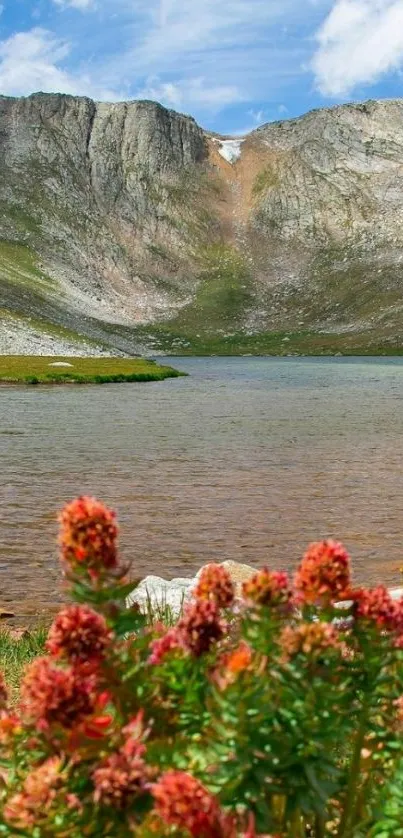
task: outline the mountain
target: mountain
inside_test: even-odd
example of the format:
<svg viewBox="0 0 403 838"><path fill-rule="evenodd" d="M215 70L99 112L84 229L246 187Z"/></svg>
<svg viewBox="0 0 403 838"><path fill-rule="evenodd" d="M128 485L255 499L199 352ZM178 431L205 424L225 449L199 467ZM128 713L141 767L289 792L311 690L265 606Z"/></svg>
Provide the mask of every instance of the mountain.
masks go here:
<svg viewBox="0 0 403 838"><path fill-rule="evenodd" d="M0 97L0 352L116 351L132 354L141 351L236 353L280 352L396 352L403 343L403 100L375 101L314 111L297 119L266 124L241 139L217 136L202 130L194 120L147 101L109 104L58 94L38 94L19 99Z"/></svg>

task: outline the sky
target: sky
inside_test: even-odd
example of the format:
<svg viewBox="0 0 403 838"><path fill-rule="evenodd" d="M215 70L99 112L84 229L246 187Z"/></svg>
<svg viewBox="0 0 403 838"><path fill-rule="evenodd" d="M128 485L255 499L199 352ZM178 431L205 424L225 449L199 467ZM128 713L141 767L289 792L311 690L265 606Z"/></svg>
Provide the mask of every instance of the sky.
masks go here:
<svg viewBox="0 0 403 838"><path fill-rule="evenodd" d="M403 0L0 0L0 95L20 96L38 91L67 93L107 101L143 98L156 100L168 107L193 115L204 128L224 134L241 135L266 122L290 118L316 108L348 101L403 96Z"/></svg>

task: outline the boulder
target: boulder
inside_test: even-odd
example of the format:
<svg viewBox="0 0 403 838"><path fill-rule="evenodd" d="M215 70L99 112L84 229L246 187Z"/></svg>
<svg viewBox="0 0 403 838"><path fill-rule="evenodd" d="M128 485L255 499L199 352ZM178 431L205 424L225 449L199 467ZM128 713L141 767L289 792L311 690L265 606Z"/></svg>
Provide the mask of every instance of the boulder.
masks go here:
<svg viewBox="0 0 403 838"><path fill-rule="evenodd" d="M136 602L144 612L149 606L155 611L157 616L160 611L162 615L166 607L175 618L179 615L185 603L190 601L192 592L204 567L202 566L195 577L185 578L175 578L169 581L157 576L150 575L144 578L127 601L128 606ZM242 585L255 571L253 567L229 560L223 562L222 566L228 570L235 586L236 595L240 597Z"/></svg>

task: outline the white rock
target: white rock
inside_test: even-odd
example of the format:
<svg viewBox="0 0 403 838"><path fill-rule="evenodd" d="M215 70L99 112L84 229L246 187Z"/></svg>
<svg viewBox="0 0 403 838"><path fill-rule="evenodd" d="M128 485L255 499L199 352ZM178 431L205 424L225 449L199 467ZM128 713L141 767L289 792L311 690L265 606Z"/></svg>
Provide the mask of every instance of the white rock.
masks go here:
<svg viewBox="0 0 403 838"><path fill-rule="evenodd" d="M140 582L137 588L127 599L127 606L137 603L144 612L149 605L158 613L159 609L163 610L167 605L174 616L178 616L180 613L184 604L191 599L191 592L195 585L197 580L194 578L177 578L169 581L157 576L150 575Z"/></svg>
<svg viewBox="0 0 403 838"><path fill-rule="evenodd" d="M70 363L66 362L51 362L53 363L49 363L48 366L55 367L73 367L74 365Z"/></svg>

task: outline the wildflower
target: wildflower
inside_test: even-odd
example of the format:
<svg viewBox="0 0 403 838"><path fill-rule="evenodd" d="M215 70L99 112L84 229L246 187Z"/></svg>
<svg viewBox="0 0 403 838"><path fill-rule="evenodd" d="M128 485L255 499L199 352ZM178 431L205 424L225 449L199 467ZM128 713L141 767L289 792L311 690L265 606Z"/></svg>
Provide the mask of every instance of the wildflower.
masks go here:
<svg viewBox="0 0 403 838"><path fill-rule="evenodd" d="M72 605L64 608L60 611L50 629L46 646L49 652L56 657L65 657L72 662L83 661L88 661L101 658L111 641L112 635L103 616L102 616L86 605Z"/></svg>
<svg viewBox="0 0 403 838"><path fill-rule="evenodd" d="M250 666L252 658L252 651L249 645L245 641L241 641L238 647L228 655L225 664L228 671L233 674L237 674L245 670Z"/></svg>
<svg viewBox="0 0 403 838"><path fill-rule="evenodd" d="M234 600L235 593L233 583L230 574L222 565L212 563L205 566L202 570L196 587L193 592L194 596L199 599L210 600L216 603L219 608L227 608L231 606Z"/></svg>
<svg viewBox="0 0 403 838"><path fill-rule="evenodd" d="M122 749L106 758L103 763L96 768L93 774L94 789L94 802L106 806L112 806L119 809L124 809L134 798L145 792L150 773L143 758L144 744L131 742L131 747Z"/></svg>
<svg viewBox="0 0 403 838"><path fill-rule="evenodd" d="M26 830L38 825L38 821L46 818L56 799L59 791L63 785L62 764L61 758L56 756L48 759L28 775L24 783L22 791L16 794L5 804L3 812L5 820L17 829Z"/></svg>
<svg viewBox="0 0 403 838"><path fill-rule="evenodd" d="M208 652L213 644L222 638L225 628L225 624L219 617L219 612L216 603L208 600L197 600L187 606L182 618L179 622L177 627L184 647L196 657L200 657L204 653Z"/></svg>
<svg viewBox="0 0 403 838"><path fill-rule="evenodd" d="M339 635L335 627L331 623L316 622L311 623L302 623L295 627L286 626L281 633L280 638L280 644L283 651L283 659L286 661L301 653L308 656L317 656L329 649L338 650L341 654L345 645L340 640Z"/></svg>
<svg viewBox="0 0 403 838"><path fill-rule="evenodd" d="M385 587L381 585L372 589L363 589L353 592L353 596L355 603L355 616L374 623L378 628L394 632L403 631L403 605L402 601L394 601Z"/></svg>
<svg viewBox="0 0 403 838"><path fill-rule="evenodd" d="M350 586L350 558L342 544L331 540L310 544L301 562L295 577L295 587L301 594L305 603L312 604L328 605L336 601L347 597Z"/></svg>
<svg viewBox="0 0 403 838"><path fill-rule="evenodd" d="M243 583L242 590L244 599L250 602L258 605L279 606L287 606L291 598L288 575L283 572L271 571L266 567L253 575L250 579Z"/></svg>
<svg viewBox="0 0 403 838"><path fill-rule="evenodd" d="M21 721L17 715L12 713L4 713L0 715L0 745L5 746L11 742L14 736L22 731Z"/></svg>
<svg viewBox="0 0 403 838"><path fill-rule="evenodd" d="M115 514L95 498L87 497L80 497L64 507L59 517L61 528L59 541L61 546L63 560L68 566L83 565L97 573L102 570L110 570L117 567L117 549L116 545L117 533L116 519Z"/></svg>
<svg viewBox="0 0 403 838"><path fill-rule="evenodd" d="M252 651L250 647L243 639L239 644L237 648L222 655L218 661L215 669L212 674L212 678L217 684L220 689L224 689L230 684L234 683L238 675L250 667L252 660Z"/></svg>
<svg viewBox="0 0 403 838"><path fill-rule="evenodd" d="M158 637L151 642L150 647L151 654L148 659L148 662L153 665L160 665L171 651L184 647L181 641L181 635L177 627L169 628L161 637Z"/></svg>
<svg viewBox="0 0 403 838"><path fill-rule="evenodd" d="M184 772L171 770L165 773L152 788L156 812L165 824L176 827L181 830L186 830L193 836L208 838L223 838L222 819L222 814L217 800L199 781L189 774Z"/></svg>
<svg viewBox="0 0 403 838"><path fill-rule="evenodd" d="M23 711L28 720L37 724L44 729L54 723L59 724L66 728L70 728L91 714L95 709L94 680L90 676L84 675L77 669L62 669L54 665L52 661L45 657L35 659L27 669L21 687L21 695Z"/></svg>

